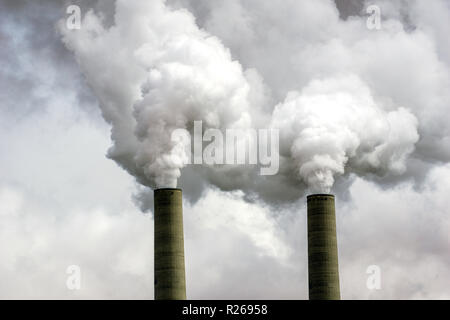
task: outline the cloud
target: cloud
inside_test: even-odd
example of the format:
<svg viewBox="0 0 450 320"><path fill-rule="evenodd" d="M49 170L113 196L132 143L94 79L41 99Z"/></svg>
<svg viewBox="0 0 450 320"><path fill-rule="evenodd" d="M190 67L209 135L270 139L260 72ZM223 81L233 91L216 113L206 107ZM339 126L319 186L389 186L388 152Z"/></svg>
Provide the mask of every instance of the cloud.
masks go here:
<svg viewBox="0 0 450 320"><path fill-rule="evenodd" d="M438 57L435 43L425 28L407 29L401 11L410 8L399 5L386 6L382 30L375 31L367 29L364 17L354 16L342 21L335 3L328 1L292 3L288 13L283 5L273 7L261 2L243 2L235 0L220 4L197 5L188 1L172 1L170 6L158 1L147 4L116 1L115 24L107 29L102 23L102 18L91 11L86 13L82 29L77 32L69 31L61 22L60 31L66 44L74 53L89 83L100 101L103 116L112 126L113 145L108 154L142 184L149 187L175 186L183 171L195 171L196 176L224 190L239 190L270 203L275 199L283 199L278 192L285 185L291 185L296 194L285 198L291 202L307 192L329 192L338 176L345 178L352 172L386 185L414 177L422 177L431 166L413 166L411 159L419 158L425 163L450 160L446 146L449 134L446 130L437 132L435 127L444 127L442 120L450 97L447 91L449 68ZM337 115L352 114L340 120L340 130L329 124L299 120L288 125L297 137L282 133L280 144L286 146L279 176L271 180L257 176L253 167L208 167L204 169L184 169L188 158L186 154L195 120L205 121L206 127L223 128L273 127L286 132L284 119L289 119L297 107L298 119L311 115L320 116L335 109ZM316 83L353 82L358 78L360 89L333 86L335 93L328 100L308 98L308 88L315 85L317 97L327 95L327 86ZM185 130L184 138L174 141L170 134L177 129ZM197 25L192 14L183 5L200 14L201 30ZM364 124L369 124L376 111L380 118L365 132ZM337 105L334 97L348 95L348 99L340 99ZM367 97L355 98L362 89ZM298 92L298 103L292 102L294 93ZM133 24L124 23L133 14ZM228 179L232 175L246 178ZM357 124L357 130L347 121ZM268 32L264 29L272 21ZM256 183L248 182L250 176Z"/></svg>
<svg viewBox="0 0 450 320"><path fill-rule="evenodd" d="M450 178L447 119L450 52L445 25L450 11L446 2L379 2L383 15L381 31L370 31L356 9L336 7L332 1L292 1L277 7L266 1L231 1L223 2L178 0L166 2L166 7L156 7L158 2L143 5L164 14L145 25L145 9L137 17L126 1L118 11L109 1L80 2L84 19L83 35L70 34L78 51L78 60L64 47L54 25L65 16L64 6L55 2L10 2L0 18L0 82L0 179L0 297L5 298L122 298L153 299L153 244L151 215L143 215L136 204L149 211L152 207L151 183L134 156L146 150L146 143L152 143L154 119L143 116L156 110L172 125L180 119L164 112L193 93L194 102L206 96L210 104L183 104L183 115L204 111L204 119L216 125L213 105L237 100L236 114L223 123L232 124L242 110L248 113L252 126L264 128L274 121L285 121L280 174L267 179L248 167L218 168L185 166L178 182L184 190L186 261L189 299L221 299L228 298L307 299L307 287L305 179L296 174L310 161L308 140L298 138L310 128L322 128L333 142L328 153L335 182L332 190L337 196L337 221L342 297L349 299L448 299L449 241L448 182ZM66 289L67 265L81 265L82 289L76 292ZM366 288L368 265L381 267L382 289L373 291ZM332 105L344 111L337 127L317 115L333 109ZM209 77L215 85L231 82L224 92L209 91ZM216 65L228 65L226 80L215 74ZM112 140L115 144L108 153L127 173L104 155ZM142 142L135 130L139 119L147 119L140 124ZM274 112L282 108L294 117ZM181 119L189 132L189 120ZM185 85L183 75L193 80ZM158 56L152 55L154 49L161 49ZM175 87L179 95L168 94ZM172 29L174 19L181 23ZM167 41L159 43L163 34ZM158 97L160 106L153 105Z"/></svg>
<svg viewBox="0 0 450 320"><path fill-rule="evenodd" d="M55 207L42 205L43 199L37 196L33 200L31 193L16 187L2 186L0 190L2 228L0 233L2 262L0 266L2 289L0 295L1 299L72 299L95 298L115 299L128 297L143 298L151 298L152 288L152 274L147 272L152 266L151 246L152 242L151 232L152 226L151 220L146 216L132 214L136 210L116 212L112 214L99 207L90 211L77 209L71 206L61 213ZM66 285L68 276L66 272L69 265L78 265L81 271L81 290L69 290ZM120 293L117 289L118 286L128 293ZM133 238L128 237L130 232L134 234Z"/></svg>
<svg viewBox="0 0 450 320"><path fill-rule="evenodd" d="M338 204L338 229L340 264L342 283L342 290L349 299L373 298L378 299L449 299L449 292L442 281L449 276L448 267L450 260L448 251L449 243L448 232L450 225L447 194L450 169L449 165L433 168L426 179L425 188L417 193L408 182L390 190L385 190L361 179L357 179L350 189L352 196L352 202ZM365 272L369 265L377 265L381 268L382 289L370 291L365 285L368 276Z"/></svg>

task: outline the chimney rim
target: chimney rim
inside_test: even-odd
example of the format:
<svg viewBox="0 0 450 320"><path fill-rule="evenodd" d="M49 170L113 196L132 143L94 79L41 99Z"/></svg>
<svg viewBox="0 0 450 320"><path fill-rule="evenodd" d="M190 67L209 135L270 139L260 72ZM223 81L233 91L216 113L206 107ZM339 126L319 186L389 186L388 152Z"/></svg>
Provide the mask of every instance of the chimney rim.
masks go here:
<svg viewBox="0 0 450 320"><path fill-rule="evenodd" d="M333 194L319 193L317 194L313 194L307 195L307 199L312 198L323 196L326 197L330 197L334 198L335 196Z"/></svg>
<svg viewBox="0 0 450 320"><path fill-rule="evenodd" d="M180 188L176 188L165 187L161 188L156 188L155 187L154 192L159 191L165 191L163 190L172 191L182 191L182 189Z"/></svg>

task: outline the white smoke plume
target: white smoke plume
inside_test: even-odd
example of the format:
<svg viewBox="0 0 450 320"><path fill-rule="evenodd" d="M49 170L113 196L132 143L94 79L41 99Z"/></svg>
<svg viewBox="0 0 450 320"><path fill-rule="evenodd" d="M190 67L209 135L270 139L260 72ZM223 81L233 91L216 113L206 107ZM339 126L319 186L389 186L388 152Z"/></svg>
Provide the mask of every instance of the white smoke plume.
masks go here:
<svg viewBox="0 0 450 320"><path fill-rule="evenodd" d="M195 172L204 180L225 190L239 189L270 201L289 188L299 197L304 192L330 192L336 179L354 174L383 182L414 178L418 167L426 168L428 162L449 160L448 144L449 130L443 130L444 114L450 100L449 92L448 50L436 51L434 39L426 27L420 28L421 23L430 23L414 4L400 10L398 6L386 6L392 11L384 12L383 28L376 32L367 29L365 16L354 16L345 21L340 19L334 2L328 0L314 1L314 12L309 1L288 1L282 6L269 6L267 1L227 1L218 6L204 1L177 0L130 1L116 0L114 25L105 28L101 15L90 11L84 17L81 30L69 31L61 24L60 28L66 46L73 51L89 83L99 100L104 118L112 125L112 147L107 154L147 187L175 187L187 160L186 148L191 138L193 121L202 120L205 128L280 128L280 173L275 177L258 177L249 167L209 168ZM171 140L171 131L184 128L185 134L176 141ZM403 22L405 10L411 12ZM267 30L269 21L276 22Z"/></svg>
<svg viewBox="0 0 450 320"><path fill-rule="evenodd" d="M276 106L273 115L272 126L281 128L281 139L285 145L287 155L293 160L299 176L311 187L314 192L329 192L334 182L334 175L344 174L347 163L352 159L354 168L360 168L364 170L380 170L387 173L400 174L406 170L404 161L413 150L418 139L417 126L417 121L414 115L404 108L400 108L388 112L375 102L368 88L355 76L313 81L300 92L290 92L284 102Z"/></svg>
<svg viewBox="0 0 450 320"><path fill-rule="evenodd" d="M247 98L249 87L238 62L232 61L230 53L216 38L199 29L190 13L184 10L169 10L162 1L117 1L115 25L106 30L102 25L101 19L91 11L86 14L81 31L73 32L61 27L66 45L73 50L93 89L99 98L104 117L112 124L112 137L114 144L108 154L144 183L153 187L176 187L181 168L187 163L186 145L191 141L187 130L186 137L172 142L171 133L177 129L188 129L194 120L202 120L205 127L224 128L250 126Z"/></svg>

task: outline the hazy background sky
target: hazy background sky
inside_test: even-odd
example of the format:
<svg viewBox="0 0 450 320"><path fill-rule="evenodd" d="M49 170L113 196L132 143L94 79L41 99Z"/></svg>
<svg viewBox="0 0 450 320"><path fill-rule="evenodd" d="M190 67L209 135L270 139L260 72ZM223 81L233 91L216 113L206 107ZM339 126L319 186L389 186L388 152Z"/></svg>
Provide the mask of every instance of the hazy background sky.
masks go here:
<svg viewBox="0 0 450 320"><path fill-rule="evenodd" d="M281 4L263 0L200 1L196 0L171 0L166 3L170 11L185 7L195 18L195 24L218 39L242 67L252 87L263 86L258 95L261 107L271 111L274 106L284 101L289 90L300 92L318 78L325 88L348 81L356 96L364 98L367 91L374 102L389 111L404 108L417 119L418 141L413 143L414 150L403 160L406 169L396 176L376 171L362 174L357 164L349 163L353 169L338 177L332 190L337 196L337 221L341 294L343 299L450 299L450 211L450 130L447 122L450 103L450 45L448 38L450 27L450 1L390 1L285 1ZM0 1L0 299L21 298L153 299L153 227L151 194L129 174L105 156L111 144L111 127L103 119L98 99L72 52L65 48L57 22L66 17L66 5L56 1ZM307 299L306 206L303 187L289 191L282 179L265 186L216 181L221 177L189 170L184 170L180 182L186 196L184 206L187 294L191 299ZM90 8L104 16L104 29L114 25L114 1L67 1L81 6L83 17ZM365 8L374 2L382 9L382 30L367 30ZM81 290L68 290L66 268L71 265L81 266ZM370 264L381 268L381 290L369 290L366 284ZM131 5L125 15L131 22L134 12ZM107 55L94 57L108 62Z"/></svg>

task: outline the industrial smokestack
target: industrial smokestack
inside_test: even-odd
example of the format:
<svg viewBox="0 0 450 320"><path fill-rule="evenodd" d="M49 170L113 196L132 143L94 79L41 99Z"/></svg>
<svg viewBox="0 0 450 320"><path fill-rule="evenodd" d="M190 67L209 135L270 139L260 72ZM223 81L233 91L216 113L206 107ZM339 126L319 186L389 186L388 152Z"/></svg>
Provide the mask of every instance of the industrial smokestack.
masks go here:
<svg viewBox="0 0 450 320"><path fill-rule="evenodd" d="M340 300L337 242L336 229L335 206L334 196L329 194L315 194L307 197L308 240L308 266L309 288L309 300Z"/></svg>
<svg viewBox="0 0 450 320"><path fill-rule="evenodd" d="M185 269L184 250L183 222L182 205L182 190L174 188L163 188L154 190L154 221L155 225L154 230L154 286L155 300L182 300L186 299Z"/></svg>

